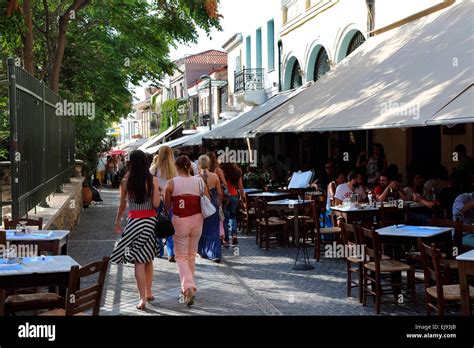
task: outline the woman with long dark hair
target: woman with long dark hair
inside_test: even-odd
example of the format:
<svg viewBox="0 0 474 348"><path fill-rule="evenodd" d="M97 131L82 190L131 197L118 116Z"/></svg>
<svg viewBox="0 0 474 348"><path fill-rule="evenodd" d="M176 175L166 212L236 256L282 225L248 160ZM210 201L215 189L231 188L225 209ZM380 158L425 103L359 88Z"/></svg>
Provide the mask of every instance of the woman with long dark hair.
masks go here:
<svg viewBox="0 0 474 348"><path fill-rule="evenodd" d="M140 299L137 309L144 310L147 302L155 300L152 293L153 261L159 253L155 233L155 226L157 222L157 214L156 210L160 205L160 196L158 179L153 177L149 170L150 165L147 155L141 151L135 151L130 154L130 159L128 163L128 172L120 184L120 202L115 223L115 230L117 234L123 233L121 239L111 255L111 262L118 264L135 264L135 276ZM127 201L129 208L127 223L122 233L121 219L127 207Z"/></svg>
<svg viewBox="0 0 474 348"><path fill-rule="evenodd" d="M235 163L222 163L221 167L224 173L227 183L229 195L229 203L224 207L225 222L224 220L225 238L224 247L228 247L230 236L232 236L232 245L238 245L237 232L237 215L240 197L243 197L244 193L243 190L242 171Z"/></svg>
<svg viewBox="0 0 474 348"><path fill-rule="evenodd" d="M165 203L166 209L173 211L172 222L175 230L174 241L176 260L181 282L181 290L184 297L185 303L189 306L193 305L197 288L194 277L195 269L195 260L198 249L198 244L202 233L203 223L203 218L200 201L201 191L209 198L209 193L206 186L200 176L190 176L191 162L187 156L180 156L176 161L177 176L168 181L165 192Z"/></svg>

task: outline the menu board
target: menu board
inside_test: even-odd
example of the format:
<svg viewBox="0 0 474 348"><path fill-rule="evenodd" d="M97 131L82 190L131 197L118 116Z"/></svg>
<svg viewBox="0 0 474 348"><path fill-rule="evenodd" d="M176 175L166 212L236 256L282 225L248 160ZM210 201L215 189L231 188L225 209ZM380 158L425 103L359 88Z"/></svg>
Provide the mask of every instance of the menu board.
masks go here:
<svg viewBox="0 0 474 348"><path fill-rule="evenodd" d="M313 171L309 171L305 172L296 172L294 173L288 186L288 189L305 189L309 187L312 181L314 175Z"/></svg>

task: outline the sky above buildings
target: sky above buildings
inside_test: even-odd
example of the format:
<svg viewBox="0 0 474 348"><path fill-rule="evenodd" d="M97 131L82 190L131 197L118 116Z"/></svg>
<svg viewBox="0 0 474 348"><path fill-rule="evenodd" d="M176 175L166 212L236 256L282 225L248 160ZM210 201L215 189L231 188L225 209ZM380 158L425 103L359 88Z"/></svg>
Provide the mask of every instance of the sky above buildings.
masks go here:
<svg viewBox="0 0 474 348"><path fill-rule="evenodd" d="M269 6L273 6L276 1L279 5L282 0L220 0L220 13L224 16L221 20L222 31L213 30L209 38L205 32L200 30L197 44L185 45L181 45L171 49L170 56L173 60L180 58L186 55L194 54L211 49L223 50L222 46L231 36L244 30L248 24L255 27L262 15ZM134 94L139 101L145 98L144 90L145 82L142 86L135 88Z"/></svg>

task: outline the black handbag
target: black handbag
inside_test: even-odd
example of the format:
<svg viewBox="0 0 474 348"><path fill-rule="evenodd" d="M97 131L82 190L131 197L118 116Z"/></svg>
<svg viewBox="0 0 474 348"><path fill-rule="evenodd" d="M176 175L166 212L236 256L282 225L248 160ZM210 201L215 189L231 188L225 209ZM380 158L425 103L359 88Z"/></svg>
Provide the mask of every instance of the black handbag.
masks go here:
<svg viewBox="0 0 474 348"><path fill-rule="evenodd" d="M170 237L174 235L175 233L174 227L172 224L171 219L163 203L164 202L161 202L156 226L155 227L155 234L157 237L162 239Z"/></svg>

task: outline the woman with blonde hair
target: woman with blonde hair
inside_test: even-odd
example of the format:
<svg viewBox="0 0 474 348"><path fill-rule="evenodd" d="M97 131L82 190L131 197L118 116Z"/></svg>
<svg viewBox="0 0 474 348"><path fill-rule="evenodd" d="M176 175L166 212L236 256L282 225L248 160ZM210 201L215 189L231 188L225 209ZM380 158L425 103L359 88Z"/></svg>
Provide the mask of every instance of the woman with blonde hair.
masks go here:
<svg viewBox="0 0 474 348"><path fill-rule="evenodd" d="M157 154L154 158L150 171L152 175L158 178L160 189L161 194L163 195L168 181L176 177L177 175L173 150L169 146L164 146L159 149ZM166 240L166 246L168 257L169 262L175 262L174 246L174 242L172 237L168 237ZM160 249L160 257L164 257L164 250L163 243L162 239L159 239L158 242ZM171 210L168 214L172 215Z"/></svg>

